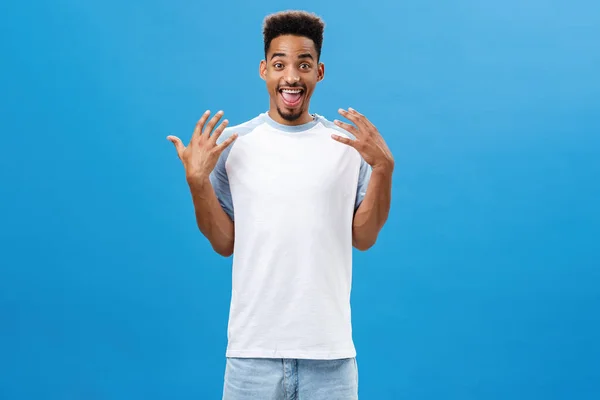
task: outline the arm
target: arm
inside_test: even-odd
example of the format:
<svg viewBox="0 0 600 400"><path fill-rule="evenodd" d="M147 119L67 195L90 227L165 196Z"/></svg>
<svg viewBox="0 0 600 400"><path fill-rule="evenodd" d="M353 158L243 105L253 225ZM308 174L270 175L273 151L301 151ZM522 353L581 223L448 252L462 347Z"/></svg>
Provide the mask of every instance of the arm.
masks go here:
<svg viewBox="0 0 600 400"><path fill-rule="evenodd" d="M213 131L215 126L224 113L218 111L205 127L211 111L206 111L197 123L187 148L178 137L170 135L166 138L174 144L178 156L185 168L187 181L192 197L197 225L202 233L209 241L216 252L223 256L229 256L233 253L234 239L233 207L227 174L225 167L225 160L231 147L230 146L237 137L236 132L221 136L229 122L225 120Z"/></svg>
<svg viewBox="0 0 600 400"><path fill-rule="evenodd" d="M374 169L370 178L365 196L355 213L352 232L353 246L362 251L369 250L375 243L379 233L387 220L391 203L392 174L393 167L388 168Z"/></svg>
<svg viewBox="0 0 600 400"><path fill-rule="evenodd" d="M352 245L363 252L373 246L388 217L391 203L391 195L392 177L394 166L394 159L390 150L376 127L363 115L352 109L345 110L339 109L340 114L350 120L354 125L336 120L335 124L355 137L355 140L335 134L331 137L339 142L350 146L357 150L362 157L358 183L357 206L354 216L352 230Z"/></svg>
<svg viewBox="0 0 600 400"><path fill-rule="evenodd" d="M234 241L234 224L219 202L209 178L208 177L201 179L187 180L189 185L195 211L196 220L198 227L202 233L209 241L216 252L224 257L228 257L233 253Z"/></svg>

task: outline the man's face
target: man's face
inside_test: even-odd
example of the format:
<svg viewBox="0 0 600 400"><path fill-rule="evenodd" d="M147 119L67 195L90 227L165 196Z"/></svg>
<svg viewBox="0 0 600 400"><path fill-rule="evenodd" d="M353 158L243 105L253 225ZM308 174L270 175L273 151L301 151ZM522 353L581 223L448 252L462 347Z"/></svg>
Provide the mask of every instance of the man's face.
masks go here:
<svg viewBox="0 0 600 400"><path fill-rule="evenodd" d="M269 93L271 109L276 109L279 115L286 121L293 122L297 120L308 111L310 98L317 84L324 76L324 66L318 62L316 50L312 40L305 37L285 35L273 39L268 50L266 57L260 64L260 75L266 81L267 89Z"/></svg>

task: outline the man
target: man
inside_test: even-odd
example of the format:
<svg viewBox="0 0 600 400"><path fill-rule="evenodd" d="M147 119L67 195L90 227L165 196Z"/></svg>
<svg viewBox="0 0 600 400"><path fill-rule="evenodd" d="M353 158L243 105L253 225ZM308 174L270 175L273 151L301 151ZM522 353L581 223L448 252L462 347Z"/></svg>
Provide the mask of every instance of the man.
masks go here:
<svg viewBox="0 0 600 400"><path fill-rule="evenodd" d="M324 23L315 15L296 10L269 15L265 20L263 29L265 58L260 64L260 76L265 81L270 100L269 111L235 127L228 127L220 111L211 118L208 110L199 120L187 148L178 137L168 136L184 166L193 201L198 227L219 255L233 256L231 308L229 318L227 358L223 399L309 399L346 400L358 398L358 374L351 328L350 296L352 271L352 246L365 251L373 245L388 216L394 160L381 135L370 121L353 109L339 111L349 122L330 122L322 116L309 113L310 100L318 82L324 78L324 65L320 62Z"/></svg>

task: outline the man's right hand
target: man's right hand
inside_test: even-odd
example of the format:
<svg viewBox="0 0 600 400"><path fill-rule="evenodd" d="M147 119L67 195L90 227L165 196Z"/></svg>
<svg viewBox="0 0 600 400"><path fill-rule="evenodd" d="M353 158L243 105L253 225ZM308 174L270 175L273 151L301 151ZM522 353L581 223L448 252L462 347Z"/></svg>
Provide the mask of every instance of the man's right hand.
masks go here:
<svg viewBox="0 0 600 400"><path fill-rule="evenodd" d="M238 137L237 132L217 146L217 140L229 122L225 119L214 131L211 136L212 131L223 115L221 110L213 116L205 127L205 124L210 115L210 111L206 111L197 123L191 139L187 147L183 145L182 141L176 136L168 136L167 139L173 143L176 149L178 157L182 162L184 166L187 179L189 183L199 182L208 178L215 166L221 153Z"/></svg>

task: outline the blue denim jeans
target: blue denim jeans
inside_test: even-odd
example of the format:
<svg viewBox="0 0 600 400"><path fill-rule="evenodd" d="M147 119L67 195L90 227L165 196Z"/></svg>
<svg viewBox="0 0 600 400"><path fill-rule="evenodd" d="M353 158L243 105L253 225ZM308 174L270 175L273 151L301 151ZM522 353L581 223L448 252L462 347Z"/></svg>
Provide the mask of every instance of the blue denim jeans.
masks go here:
<svg viewBox="0 0 600 400"><path fill-rule="evenodd" d="M356 359L352 358L333 360L320 360L288 359L227 358L223 394L223 400L358 400L358 371Z"/></svg>

